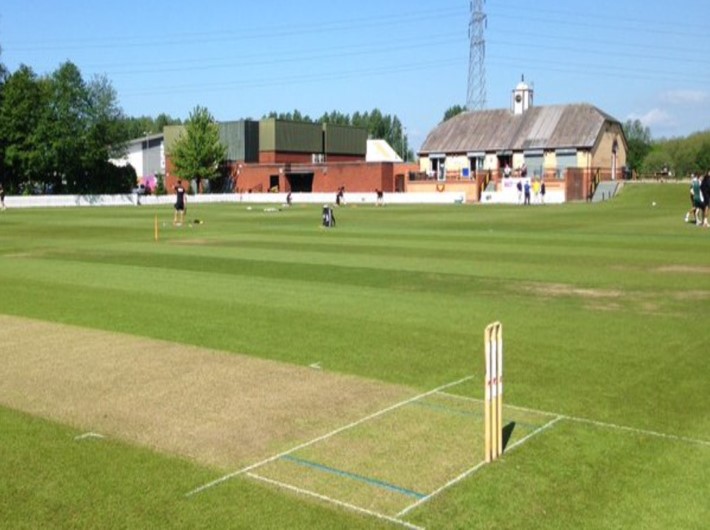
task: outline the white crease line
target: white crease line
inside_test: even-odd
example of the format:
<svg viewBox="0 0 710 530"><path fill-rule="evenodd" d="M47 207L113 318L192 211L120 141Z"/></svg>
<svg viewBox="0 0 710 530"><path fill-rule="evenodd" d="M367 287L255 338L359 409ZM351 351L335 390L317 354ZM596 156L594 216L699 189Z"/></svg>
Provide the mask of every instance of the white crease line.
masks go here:
<svg viewBox="0 0 710 530"><path fill-rule="evenodd" d="M504 407L509 409L518 410L526 412L536 413L542 415L558 417L556 416L562 416L562 414L527 408L508 404L504 402ZM440 392L441 395L462 400L480 403L484 403L484 400L477 398L444 392Z"/></svg>
<svg viewBox="0 0 710 530"><path fill-rule="evenodd" d="M475 473L487 464L484 460L480 462L457 477L451 480L430 494L417 501L398 513L395 517L399 518L404 516L416 508L427 502L442 492ZM562 419L562 416L558 416L544 425L510 446L506 448L504 454L512 450L536 435L546 430Z"/></svg>
<svg viewBox="0 0 710 530"><path fill-rule="evenodd" d="M323 495L318 493L265 477L249 472L247 476L276 486L285 489L295 492L302 495L313 497L318 499L347 509L353 511L365 514L372 517L394 523L412 530L424 530L423 527L416 526L405 521L372 511L335 499Z"/></svg>
<svg viewBox="0 0 710 530"><path fill-rule="evenodd" d="M104 436L98 433L90 432L88 432L81 435L75 436L73 440L78 441L91 438L102 439L104 438Z"/></svg>
<svg viewBox="0 0 710 530"><path fill-rule="evenodd" d="M587 419L569 416L562 416L564 419L575 422L588 424L604 428L620 430L642 435L655 437L688 443L706 446L710 446L710 441L706 440L674 435L665 433L642 429L619 425Z"/></svg>
<svg viewBox="0 0 710 530"><path fill-rule="evenodd" d="M566 420L579 423L584 423L604 428L626 431L632 433L661 438L699 445L710 446L710 440L707 440L676 435L655 431L626 426L584 418L572 416L535 409L512 405L504 403L504 408L543 415L559 417ZM476 398L443 392L439 393L445 396L475 402L483 402L483 400Z"/></svg>
<svg viewBox="0 0 710 530"><path fill-rule="evenodd" d="M556 417L541 427L524 437L504 449L506 452L510 451L521 445L531 438L544 431L548 429L558 422L565 418L561 415Z"/></svg>
<svg viewBox="0 0 710 530"><path fill-rule="evenodd" d="M301 449L308 447L378 417L430 395L461 384L473 378L475 376L469 376L459 380L442 386L432 390L395 404L321 436L266 459L223 476L217 479L192 490L184 495L189 497L211 488L235 477L272 462Z"/></svg>

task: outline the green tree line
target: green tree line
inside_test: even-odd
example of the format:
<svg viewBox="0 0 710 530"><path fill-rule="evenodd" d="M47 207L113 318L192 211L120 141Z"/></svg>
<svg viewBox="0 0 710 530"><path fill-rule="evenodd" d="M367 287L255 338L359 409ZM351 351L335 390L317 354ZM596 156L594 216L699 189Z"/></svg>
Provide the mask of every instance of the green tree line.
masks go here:
<svg viewBox="0 0 710 530"><path fill-rule="evenodd" d="M12 73L0 62L0 181L8 193L65 193L84 194L129 192L136 184L135 170L130 167L116 167L108 161L126 155L127 141L162 132L164 125L181 124L180 120L167 115L128 117L119 105L116 92L105 75L86 80L76 65L68 60L50 74L38 75L30 66L22 65ZM385 139L407 160L415 159L400 119L375 110L349 115L334 111L314 120L298 111L291 113L271 113L268 117L364 127L371 138ZM179 167L181 173L196 175L200 178L212 178L215 172L213 159L218 153L199 153L187 142ZM193 137L214 136L213 127L205 124L214 121L206 108L197 107L187 122L196 131ZM211 160L203 169L194 165L201 160Z"/></svg>
<svg viewBox="0 0 710 530"><path fill-rule="evenodd" d="M132 167L116 167L108 161L112 158L121 158L125 153L128 140L161 131L164 125L180 122L162 113L155 119L147 117L132 118L126 116L118 103L116 92L107 78L100 75L86 81L77 66L68 60L48 75L37 75L30 66L20 65L16 71L11 73L0 62L0 181L8 193L72 193L76 194L121 193L130 191L136 185L136 174Z"/></svg>
<svg viewBox="0 0 710 530"><path fill-rule="evenodd" d="M126 168L117 168L108 163L110 157L121 155L125 145L126 136L122 124L123 114L116 101L116 94L106 77L97 77L89 81L83 79L78 68L70 62L66 62L49 75L39 76L28 66L22 65L12 74L4 70L0 86L0 169L4 186L12 193L31 190L62 191L73 193L120 192L135 184L135 176Z"/></svg>
<svg viewBox="0 0 710 530"><path fill-rule="evenodd" d="M637 176L664 176L680 178L685 178L694 173L698 174L710 171L710 130L693 133L686 137L653 140L649 128L645 126L638 120L629 120L623 125L628 147L627 163Z"/></svg>

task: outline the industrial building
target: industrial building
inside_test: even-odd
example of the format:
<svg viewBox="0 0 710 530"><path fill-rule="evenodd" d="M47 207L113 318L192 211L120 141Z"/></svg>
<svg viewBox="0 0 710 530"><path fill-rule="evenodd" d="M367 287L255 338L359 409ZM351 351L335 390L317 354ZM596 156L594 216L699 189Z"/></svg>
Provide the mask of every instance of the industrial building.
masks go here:
<svg viewBox="0 0 710 530"><path fill-rule="evenodd" d="M391 157L392 150L384 148L380 143L370 143L372 152L376 154L375 161L368 161L368 132L362 128L330 124L299 122L271 118L258 121L245 120L219 123L220 139L228 152L223 171L228 177L233 191L244 193L276 191L283 192L334 192L342 187L351 192L373 192L378 189L388 192L405 191L407 172L418 170L416 164L404 164L399 157ZM170 190L175 179L171 155L172 148L184 130L184 126L168 126L164 128L166 164L166 185Z"/></svg>
<svg viewBox="0 0 710 530"><path fill-rule="evenodd" d="M164 149L163 134L146 134L145 136L133 140L128 143L126 147L126 153L122 158L116 159L111 159L110 162L119 167L130 165L135 169L138 178L142 179L151 175L161 174L165 172L165 156Z"/></svg>

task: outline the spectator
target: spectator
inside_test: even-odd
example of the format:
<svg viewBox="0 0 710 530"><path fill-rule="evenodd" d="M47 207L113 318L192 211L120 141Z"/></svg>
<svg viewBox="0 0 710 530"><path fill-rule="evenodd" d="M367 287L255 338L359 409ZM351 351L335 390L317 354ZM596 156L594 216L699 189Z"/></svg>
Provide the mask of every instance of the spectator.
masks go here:
<svg viewBox="0 0 710 530"><path fill-rule="evenodd" d="M703 198L703 207L702 214L703 220L702 227L710 227L710 225L708 222L708 215L710 208L710 171L707 171L700 184L700 188Z"/></svg>
<svg viewBox="0 0 710 530"><path fill-rule="evenodd" d="M531 196L531 188L530 181L526 179L523 188L524 186L524 204L526 205L530 205L531 201L530 202Z"/></svg>

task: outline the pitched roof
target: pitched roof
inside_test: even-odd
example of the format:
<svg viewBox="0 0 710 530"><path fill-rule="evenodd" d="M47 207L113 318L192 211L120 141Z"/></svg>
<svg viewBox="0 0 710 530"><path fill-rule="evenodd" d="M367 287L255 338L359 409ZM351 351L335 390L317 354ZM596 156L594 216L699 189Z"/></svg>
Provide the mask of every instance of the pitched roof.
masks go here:
<svg viewBox="0 0 710 530"><path fill-rule="evenodd" d="M431 131L420 149L420 154L443 153L487 152L509 150L520 151L537 149L592 148L596 142L604 124L609 122L620 123L616 119L589 104L564 105L531 107L522 114L516 115L506 109L466 112L458 115L444 122Z"/></svg>

